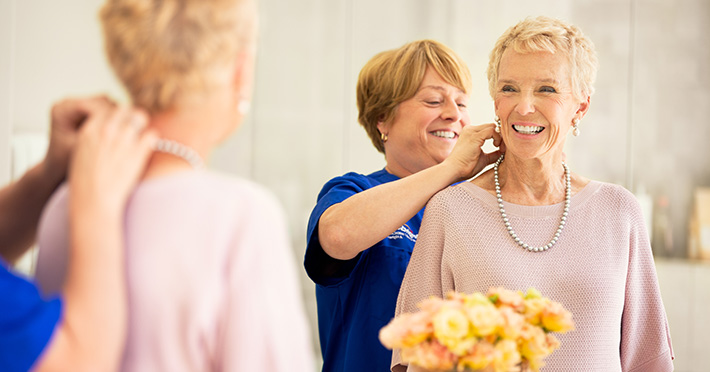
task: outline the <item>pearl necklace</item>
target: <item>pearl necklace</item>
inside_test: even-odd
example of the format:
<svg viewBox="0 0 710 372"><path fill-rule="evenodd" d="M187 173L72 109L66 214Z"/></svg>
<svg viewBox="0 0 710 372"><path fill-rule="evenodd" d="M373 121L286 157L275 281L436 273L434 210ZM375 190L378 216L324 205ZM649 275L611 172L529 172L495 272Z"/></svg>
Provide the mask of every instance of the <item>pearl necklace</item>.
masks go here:
<svg viewBox="0 0 710 372"><path fill-rule="evenodd" d="M498 173L498 168L505 155L501 155L494 165L494 179L498 204L503 221L509 234L517 244L526 250L532 252L540 252L548 250L557 242L562 231L565 225L569 210L571 195L571 179L568 167L563 161L562 164L564 168L565 178L565 201L564 210L561 217L559 225L553 237L549 243L541 247L533 247L523 242L517 235L511 226L505 211L501 194Z"/></svg>
<svg viewBox="0 0 710 372"><path fill-rule="evenodd" d="M198 169L203 167L203 161L199 154L193 149L185 145L175 141L161 138L162 139L158 139L154 147L155 151L166 153L176 156L183 159L189 163L193 168Z"/></svg>

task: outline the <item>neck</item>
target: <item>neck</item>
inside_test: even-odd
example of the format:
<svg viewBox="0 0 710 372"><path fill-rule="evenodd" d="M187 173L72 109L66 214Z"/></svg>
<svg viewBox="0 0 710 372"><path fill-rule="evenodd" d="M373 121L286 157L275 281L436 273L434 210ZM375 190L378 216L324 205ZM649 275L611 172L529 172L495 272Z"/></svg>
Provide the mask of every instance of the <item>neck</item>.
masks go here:
<svg viewBox="0 0 710 372"><path fill-rule="evenodd" d="M499 174L502 193L506 201L523 205L549 205L561 202L565 197L565 185L564 170L560 156L547 159L521 159L511 155L506 155L499 167Z"/></svg>
<svg viewBox="0 0 710 372"><path fill-rule="evenodd" d="M191 105L152 114L149 126L157 131L160 138L167 141L162 141L164 148L160 151L155 151L146 168L145 178L151 178L175 172L193 168L195 164L190 164L186 157L206 159L212 150L228 132L234 119L230 118L225 109L214 103L204 102L199 105ZM182 146L176 146L171 149L166 147L172 143L176 143ZM193 151L193 155L180 156ZM186 150L177 150L184 145Z"/></svg>

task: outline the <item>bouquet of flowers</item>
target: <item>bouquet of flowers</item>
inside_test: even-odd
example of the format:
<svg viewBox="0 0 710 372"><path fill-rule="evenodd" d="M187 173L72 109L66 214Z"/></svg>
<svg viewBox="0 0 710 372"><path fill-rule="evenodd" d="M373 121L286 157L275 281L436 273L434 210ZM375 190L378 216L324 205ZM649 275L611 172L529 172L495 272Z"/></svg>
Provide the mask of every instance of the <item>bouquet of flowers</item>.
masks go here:
<svg viewBox="0 0 710 372"><path fill-rule="evenodd" d="M449 292L444 299L433 297L418 303L419 312L401 314L380 330L379 339L389 349L400 348L403 362L434 370L479 370L510 371L526 366L536 372L544 365L544 359L560 346L559 341L551 332L563 333L575 329L571 313L560 304L542 296L536 289L531 288L524 294L520 291L513 291L502 288L491 288L486 295L480 293L466 294Z"/></svg>

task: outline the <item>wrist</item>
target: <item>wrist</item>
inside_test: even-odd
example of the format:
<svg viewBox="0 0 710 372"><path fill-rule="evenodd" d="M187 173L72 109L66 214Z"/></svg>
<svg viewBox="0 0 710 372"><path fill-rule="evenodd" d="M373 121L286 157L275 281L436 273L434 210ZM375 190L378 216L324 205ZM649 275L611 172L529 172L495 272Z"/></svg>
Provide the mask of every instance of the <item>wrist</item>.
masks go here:
<svg viewBox="0 0 710 372"><path fill-rule="evenodd" d="M41 177L43 184L50 186L54 189L65 179L66 175L66 167L62 167L52 163L47 157L38 165L39 169L39 177Z"/></svg>
<svg viewBox="0 0 710 372"><path fill-rule="evenodd" d="M457 161L450 157L442 162L435 166L439 168L442 175L448 182L450 184L464 180L468 178L470 172L466 169Z"/></svg>

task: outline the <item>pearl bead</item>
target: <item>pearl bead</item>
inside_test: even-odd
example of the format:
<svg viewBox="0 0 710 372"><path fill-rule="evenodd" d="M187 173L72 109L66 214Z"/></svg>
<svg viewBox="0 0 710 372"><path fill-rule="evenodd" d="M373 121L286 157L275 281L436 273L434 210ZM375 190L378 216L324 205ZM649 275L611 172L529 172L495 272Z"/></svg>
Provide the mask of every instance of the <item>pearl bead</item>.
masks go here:
<svg viewBox="0 0 710 372"><path fill-rule="evenodd" d="M198 169L203 167L203 161L199 154L193 149L187 146L172 140L160 138L156 142L153 149L156 151L170 154L183 159L190 164L193 168Z"/></svg>

